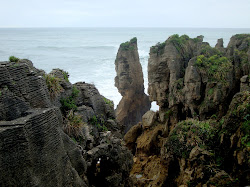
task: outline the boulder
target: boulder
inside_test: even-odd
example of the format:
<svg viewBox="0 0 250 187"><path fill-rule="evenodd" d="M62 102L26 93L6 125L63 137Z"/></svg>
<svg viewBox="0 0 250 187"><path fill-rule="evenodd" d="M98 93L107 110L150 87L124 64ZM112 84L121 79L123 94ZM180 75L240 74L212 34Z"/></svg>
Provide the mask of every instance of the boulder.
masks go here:
<svg viewBox="0 0 250 187"><path fill-rule="evenodd" d="M146 112L143 116L142 119L142 123L143 129L147 129L153 126L154 123L156 119L156 114L155 112L150 110L151 111Z"/></svg>

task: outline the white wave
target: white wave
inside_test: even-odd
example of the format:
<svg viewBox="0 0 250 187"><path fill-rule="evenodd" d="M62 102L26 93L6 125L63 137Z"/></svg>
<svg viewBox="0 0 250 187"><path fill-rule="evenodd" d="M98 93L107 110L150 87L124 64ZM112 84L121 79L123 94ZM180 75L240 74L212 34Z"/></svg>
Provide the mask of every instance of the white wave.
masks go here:
<svg viewBox="0 0 250 187"><path fill-rule="evenodd" d="M155 101L151 103L151 110L155 111L159 111L159 107L156 103Z"/></svg>
<svg viewBox="0 0 250 187"><path fill-rule="evenodd" d="M149 52L147 52L144 50L142 50L138 49L139 57L142 58L149 57Z"/></svg>

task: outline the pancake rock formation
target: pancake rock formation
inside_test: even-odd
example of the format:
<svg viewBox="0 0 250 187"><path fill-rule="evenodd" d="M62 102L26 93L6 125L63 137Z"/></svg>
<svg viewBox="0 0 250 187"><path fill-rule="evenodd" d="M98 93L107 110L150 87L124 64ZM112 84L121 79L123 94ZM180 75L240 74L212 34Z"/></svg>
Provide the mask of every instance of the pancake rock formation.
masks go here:
<svg viewBox="0 0 250 187"><path fill-rule="evenodd" d="M47 74L43 71L35 68L30 60L18 60L14 62L0 62L0 187L19 186L46 186L50 187L59 186L118 186L131 186L131 181L129 178L129 172L133 164L132 155L128 149L121 144L121 136L120 129L115 120L115 116L113 102L99 94L94 85L83 82L79 82L73 85L68 80L68 73L59 69L54 69L51 73Z"/></svg>
<svg viewBox="0 0 250 187"><path fill-rule="evenodd" d="M125 133L134 125L141 121L143 114L150 109L151 105L148 96L144 92L144 84L142 68L139 59L137 44L137 40L138 39L134 38L129 41L121 44L116 57L115 63L115 67L117 75L115 78L115 85L118 89L119 93L123 96L116 110L116 118L118 122L123 128Z"/></svg>
<svg viewBox="0 0 250 187"><path fill-rule="evenodd" d="M124 137L125 143L134 155L134 164L130 173L135 186L204 186L248 186L250 182L250 127L250 95L249 91L250 65L250 34L237 34L231 38L228 45L225 49L221 38L215 48L210 47L208 43L202 41L204 37L190 38L186 35L173 35L164 42L151 47L148 68L149 87L148 92L151 101L156 101L160 108L157 112L149 111L143 116L142 121L129 130Z"/></svg>

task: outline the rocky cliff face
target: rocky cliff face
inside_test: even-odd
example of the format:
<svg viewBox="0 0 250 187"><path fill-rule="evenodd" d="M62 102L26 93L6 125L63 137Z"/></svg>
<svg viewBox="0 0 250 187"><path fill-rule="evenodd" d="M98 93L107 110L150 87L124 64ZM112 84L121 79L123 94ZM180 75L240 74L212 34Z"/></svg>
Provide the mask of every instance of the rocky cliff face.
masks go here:
<svg viewBox="0 0 250 187"><path fill-rule="evenodd" d="M41 70L34 68L31 61L27 60L20 60L16 62L0 62L0 174L0 186L109 186L130 186L129 173L132 163L132 156L126 147L121 145L121 138L120 129L115 120L113 102L100 95L94 85L80 82L73 85L69 82L67 72L57 69L48 74Z"/></svg>
<svg viewBox="0 0 250 187"><path fill-rule="evenodd" d="M160 108L157 112L148 111L143 117L142 122L133 127L124 137L127 146L134 154L134 164L131 173L135 186L244 186L250 184L249 163L249 100L250 96L249 91L250 43L250 35L234 35L225 49L221 38L214 49L208 43L202 42L203 36L192 39L185 35L181 36L173 35L165 42L151 47L148 66L149 88L150 101L156 101Z"/></svg>
<svg viewBox="0 0 250 187"><path fill-rule="evenodd" d="M150 57L148 66L149 84L149 93L151 101L156 101L161 108L161 111L168 110L172 110L173 116L170 120L177 120L185 119L188 117L199 117L199 119L204 119L213 115L214 114L221 116L226 113L227 107L234 94L239 91L240 79L243 75L249 75L249 67L248 58L249 48L246 44L249 37L246 35L237 36L232 37L228 46L226 49L223 48L222 39L218 40L218 43L215 48L211 48L208 43L202 42L202 37L191 39L187 36L184 35L180 37L176 35L173 35L165 42L152 47L150 53Z"/></svg>
<svg viewBox="0 0 250 187"><path fill-rule="evenodd" d="M147 95L144 92L144 83L142 69L139 59L137 44L137 39L133 38L128 42L121 44L117 54L115 64L117 75L115 78L115 85L118 89L119 93L123 96L122 99L117 107L116 112L116 118L119 124L123 126L125 132L127 132L132 126L136 124L140 121L143 114L150 109L151 105Z"/></svg>

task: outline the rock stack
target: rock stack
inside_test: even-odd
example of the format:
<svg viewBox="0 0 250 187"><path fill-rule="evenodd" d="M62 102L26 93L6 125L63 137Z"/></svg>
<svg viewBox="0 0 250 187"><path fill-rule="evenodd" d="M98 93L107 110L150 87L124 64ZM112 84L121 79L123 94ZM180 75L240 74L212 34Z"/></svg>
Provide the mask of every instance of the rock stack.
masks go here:
<svg viewBox="0 0 250 187"><path fill-rule="evenodd" d="M127 146L134 155L134 164L131 173L135 186L211 186L215 185L222 186L247 186L250 182L249 147L250 139L249 135L250 107L249 79L250 75L250 34L239 34L232 37L227 48L223 48L223 40L219 39L215 48L210 47L208 43L202 41L204 37L190 38L186 35L173 35L164 42L151 47L148 65L149 95L151 101L156 101L161 109L156 113L148 112L143 116L143 120L128 131L124 138Z"/></svg>
<svg viewBox="0 0 250 187"><path fill-rule="evenodd" d="M119 93L123 96L116 110L116 118L119 124L121 124L123 128L125 133L134 125L141 121L143 114L149 110L151 106L148 96L144 92L144 83L142 69L139 58L138 50L137 45L137 40L138 39L134 38L129 41L121 44L116 57L115 64L115 68L117 76L115 78L115 85L118 89Z"/></svg>
<svg viewBox="0 0 250 187"><path fill-rule="evenodd" d="M143 114L150 109L151 105L148 96L144 92L144 84L142 68L139 59L137 44L137 39L133 38L128 42L122 43L119 48L115 62L115 67L117 75L115 78L115 85L118 89L119 93L123 96L116 110L116 118L118 122L123 128L125 133L134 125L141 121Z"/></svg>

